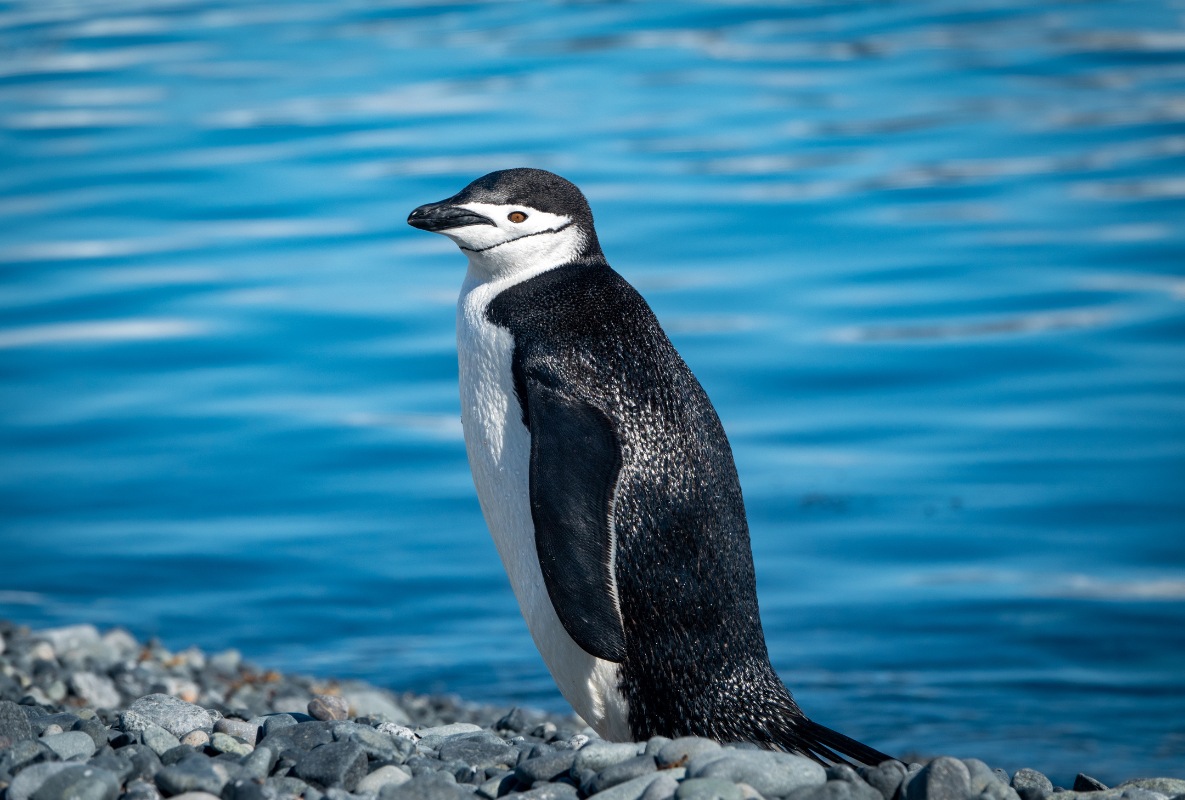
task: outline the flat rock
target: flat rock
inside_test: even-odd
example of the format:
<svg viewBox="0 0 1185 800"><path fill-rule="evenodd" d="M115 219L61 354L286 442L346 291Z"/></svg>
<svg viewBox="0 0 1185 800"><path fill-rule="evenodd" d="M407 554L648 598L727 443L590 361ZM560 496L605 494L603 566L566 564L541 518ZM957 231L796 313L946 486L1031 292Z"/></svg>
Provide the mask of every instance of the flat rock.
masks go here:
<svg viewBox="0 0 1185 800"><path fill-rule="evenodd" d="M735 783L745 782L763 795L770 796L781 796L803 787L822 785L826 782L826 773L822 766L801 756L781 752L725 748L718 752L709 751L695 757L688 764L687 773L690 778L713 777L729 780Z"/></svg>
<svg viewBox="0 0 1185 800"><path fill-rule="evenodd" d="M150 694L135 701L119 716L123 730L133 732L143 731L149 723L158 725L179 739L194 730L201 730L207 733L213 732L214 720L208 712L201 707L165 694Z"/></svg>
<svg viewBox="0 0 1185 800"><path fill-rule="evenodd" d="M108 770L88 765L70 765L48 777L33 794L31 800L114 800L119 794L120 784L116 776Z"/></svg>
<svg viewBox="0 0 1185 800"><path fill-rule="evenodd" d="M88 758L94 754L97 748L93 739L87 733L80 731L70 731L43 736L40 741L49 747L63 760L68 760L74 758Z"/></svg>
<svg viewBox="0 0 1185 800"><path fill-rule="evenodd" d="M323 788L341 788L352 792L360 781L366 775L367 757L362 747L352 742L340 741L319 745L303 755L296 763L294 769L296 776L315 786Z"/></svg>

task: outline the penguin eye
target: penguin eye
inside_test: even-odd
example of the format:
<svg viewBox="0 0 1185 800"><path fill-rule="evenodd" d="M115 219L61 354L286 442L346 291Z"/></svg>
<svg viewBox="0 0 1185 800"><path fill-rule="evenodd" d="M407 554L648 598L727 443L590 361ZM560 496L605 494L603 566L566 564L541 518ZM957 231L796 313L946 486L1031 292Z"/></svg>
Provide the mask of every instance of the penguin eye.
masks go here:
<svg viewBox="0 0 1185 800"><path fill-rule="evenodd" d="M520 223L526 220L528 215L523 212L519 211L512 211L508 216L509 221L516 223Z"/></svg>

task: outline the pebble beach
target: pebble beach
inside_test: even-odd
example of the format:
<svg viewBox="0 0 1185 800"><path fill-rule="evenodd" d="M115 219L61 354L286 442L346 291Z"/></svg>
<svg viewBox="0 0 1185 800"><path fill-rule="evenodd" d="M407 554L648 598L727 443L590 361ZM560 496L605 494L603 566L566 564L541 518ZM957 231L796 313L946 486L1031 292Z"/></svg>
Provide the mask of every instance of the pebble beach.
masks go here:
<svg viewBox="0 0 1185 800"><path fill-rule="evenodd" d="M424 798L442 800L521 798L628 800L782 798L797 800L1046 800L1185 800L1185 779L1136 776L1111 788L1082 772L1069 787L1056 786L1036 769L1020 769L1012 775L978 760L941 756L908 763L893 761L870 767L822 766L802 757L692 737L619 744L602 740L579 719L523 709L470 704L455 698L392 692L360 681L339 681L284 674L247 664L236 650L208 654L196 648L173 652L154 641L140 642L123 630L80 625L36 631L0 620L0 800L153 800L167 796L191 800L370 799Z"/></svg>

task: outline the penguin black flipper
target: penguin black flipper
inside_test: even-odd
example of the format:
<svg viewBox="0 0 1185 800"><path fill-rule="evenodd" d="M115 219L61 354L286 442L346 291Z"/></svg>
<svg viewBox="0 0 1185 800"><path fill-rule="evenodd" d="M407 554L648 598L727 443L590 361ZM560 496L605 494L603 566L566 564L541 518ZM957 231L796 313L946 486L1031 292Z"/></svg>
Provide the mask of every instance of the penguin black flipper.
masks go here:
<svg viewBox="0 0 1185 800"><path fill-rule="evenodd" d="M525 380L527 417L532 434L529 472L530 498L537 553L549 597L565 630L583 650L601 659L620 663L625 657L625 637L613 574L614 534L612 520L614 493L622 462L619 442L607 415L593 405L567 396L530 377Z"/></svg>

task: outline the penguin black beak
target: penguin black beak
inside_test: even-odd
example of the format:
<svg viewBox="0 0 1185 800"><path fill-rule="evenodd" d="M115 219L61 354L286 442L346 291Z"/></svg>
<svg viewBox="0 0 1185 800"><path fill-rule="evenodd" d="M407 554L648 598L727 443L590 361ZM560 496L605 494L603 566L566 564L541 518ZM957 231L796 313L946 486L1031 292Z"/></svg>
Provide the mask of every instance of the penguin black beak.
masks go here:
<svg viewBox="0 0 1185 800"><path fill-rule="evenodd" d="M411 212L407 220L409 225L422 230L433 232L440 232L449 229L473 225L495 225L493 221L485 216L461 207L450 205L446 201L438 203L433 203L422 205Z"/></svg>

